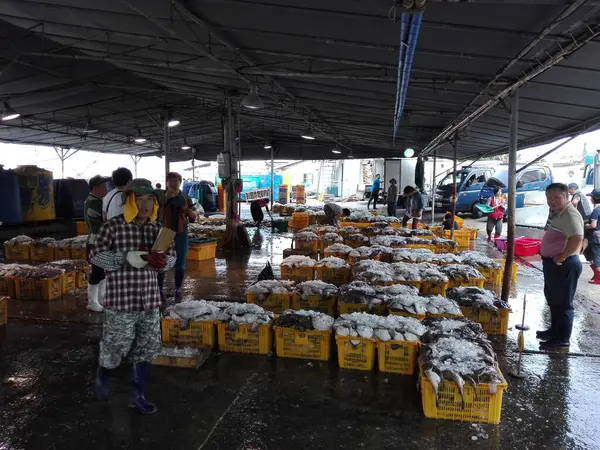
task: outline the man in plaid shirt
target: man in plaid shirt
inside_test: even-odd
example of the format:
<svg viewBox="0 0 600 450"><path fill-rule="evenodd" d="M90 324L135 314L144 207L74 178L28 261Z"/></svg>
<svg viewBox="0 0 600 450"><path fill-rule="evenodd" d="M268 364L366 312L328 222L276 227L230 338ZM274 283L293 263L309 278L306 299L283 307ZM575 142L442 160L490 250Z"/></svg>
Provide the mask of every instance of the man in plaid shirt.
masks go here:
<svg viewBox="0 0 600 450"><path fill-rule="evenodd" d="M158 205L151 182L143 179L135 179L123 193L124 214L105 222L100 229L91 253L91 263L106 270L107 284L104 305L104 323L95 388L100 399L106 400L109 392L108 379L111 372L119 366L123 358L130 353L133 361L132 390L129 405L143 413L151 414L157 411L156 406L145 399L150 364L160 351L160 323L159 308L161 301L156 272L172 269L176 260L172 249L166 253L150 252L161 227L156 221Z"/></svg>

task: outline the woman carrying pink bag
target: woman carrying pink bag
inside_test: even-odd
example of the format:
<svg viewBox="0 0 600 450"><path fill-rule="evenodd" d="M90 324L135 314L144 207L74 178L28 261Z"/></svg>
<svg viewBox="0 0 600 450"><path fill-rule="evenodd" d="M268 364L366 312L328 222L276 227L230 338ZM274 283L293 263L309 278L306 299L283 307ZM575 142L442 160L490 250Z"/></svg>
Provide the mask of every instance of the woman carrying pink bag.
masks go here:
<svg viewBox="0 0 600 450"><path fill-rule="evenodd" d="M492 243L492 232L495 228L494 241L501 236L504 216L504 213L506 209L506 200L502 195L502 191L500 187L496 187L494 190L494 195L487 200L487 205L494 210L487 215L487 225L488 243Z"/></svg>

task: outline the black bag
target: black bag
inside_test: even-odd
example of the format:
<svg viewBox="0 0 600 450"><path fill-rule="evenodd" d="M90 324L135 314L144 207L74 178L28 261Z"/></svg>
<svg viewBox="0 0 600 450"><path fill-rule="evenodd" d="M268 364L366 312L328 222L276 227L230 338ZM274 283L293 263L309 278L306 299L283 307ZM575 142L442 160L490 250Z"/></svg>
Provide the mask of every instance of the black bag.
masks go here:
<svg viewBox="0 0 600 450"><path fill-rule="evenodd" d="M272 267L269 261L267 263L264 269L259 273L258 277L258 281L269 280L274 280L275 278Z"/></svg>

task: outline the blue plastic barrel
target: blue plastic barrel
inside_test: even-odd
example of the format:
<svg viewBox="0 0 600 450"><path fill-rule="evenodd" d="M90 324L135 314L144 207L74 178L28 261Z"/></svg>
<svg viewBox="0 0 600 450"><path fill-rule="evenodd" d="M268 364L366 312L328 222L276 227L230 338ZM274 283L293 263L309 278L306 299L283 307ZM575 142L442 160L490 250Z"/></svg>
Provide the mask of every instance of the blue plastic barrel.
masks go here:
<svg viewBox="0 0 600 450"><path fill-rule="evenodd" d="M0 165L0 190L2 197L2 206L0 209L0 226L11 225L17 225L23 223L23 215L20 194L19 180L17 175L11 170L3 170Z"/></svg>

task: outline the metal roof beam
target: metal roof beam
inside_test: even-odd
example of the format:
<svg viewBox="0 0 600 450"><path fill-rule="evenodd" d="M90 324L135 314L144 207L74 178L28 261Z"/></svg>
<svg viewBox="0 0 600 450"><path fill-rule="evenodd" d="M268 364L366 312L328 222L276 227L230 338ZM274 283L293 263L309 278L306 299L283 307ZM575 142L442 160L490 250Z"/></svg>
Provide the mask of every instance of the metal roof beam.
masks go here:
<svg viewBox="0 0 600 450"><path fill-rule="evenodd" d="M495 106L502 100L510 95L512 91L522 86L529 81L562 61L564 59L583 47L588 42L600 35L600 25L588 26L583 33L573 39L573 41L567 45L561 46L558 51L548 57L545 61L538 63L511 85L503 89L461 120L457 120L465 114L468 109L473 106L475 102L480 96L485 94L494 84L494 80L498 77L502 75L504 71L499 71L486 87L482 90L465 110L460 114L456 116L455 123L449 126L433 140L428 145L424 151L425 155L430 154L446 140L467 125L480 117ZM575 3L580 6L581 0L579 0Z"/></svg>

